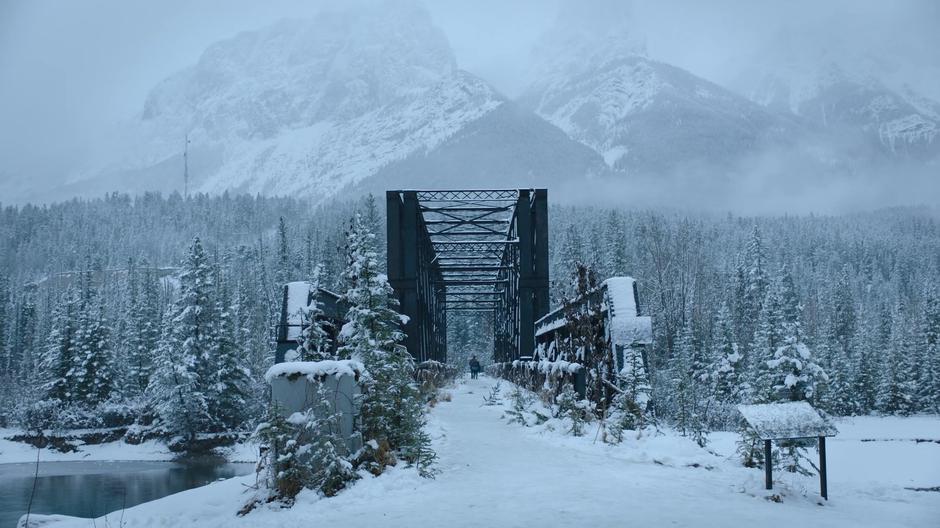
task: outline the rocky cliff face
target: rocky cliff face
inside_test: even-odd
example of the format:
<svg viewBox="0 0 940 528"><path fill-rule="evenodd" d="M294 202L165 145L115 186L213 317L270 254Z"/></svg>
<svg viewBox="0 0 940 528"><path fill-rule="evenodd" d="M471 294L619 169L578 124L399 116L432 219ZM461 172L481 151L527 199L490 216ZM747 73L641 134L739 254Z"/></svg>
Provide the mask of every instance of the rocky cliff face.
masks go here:
<svg viewBox="0 0 940 528"><path fill-rule="evenodd" d="M285 21L262 30L243 33L209 47L195 65L168 78L152 90L138 119L128 124L121 138L120 159L93 173L93 179L124 189L181 189L183 140L188 134L191 190L222 192L227 190L272 194L300 194L320 201L366 180L392 187L404 181L450 181L457 185L476 185L457 176L492 175L493 183L525 179L551 180L596 171L602 163L532 114L514 107L486 82L458 68L448 42L421 7L397 2L394 9L370 10L362 8L323 14L311 21ZM565 174L545 166L544 159L566 158ZM509 141L517 147L515 153L492 154L505 149Z"/></svg>

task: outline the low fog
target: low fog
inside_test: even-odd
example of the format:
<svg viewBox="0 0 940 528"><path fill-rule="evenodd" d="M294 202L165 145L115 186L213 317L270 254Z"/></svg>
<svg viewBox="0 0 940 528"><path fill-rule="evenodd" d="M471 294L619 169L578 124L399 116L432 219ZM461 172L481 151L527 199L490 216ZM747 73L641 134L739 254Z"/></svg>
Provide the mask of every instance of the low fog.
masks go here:
<svg viewBox="0 0 940 528"><path fill-rule="evenodd" d="M14 0L0 3L0 185L0 204L65 198L54 189L81 176L90 155L108 158L101 140L118 124L139 117L148 92L160 81L196 61L211 43L288 18L310 18L322 9L335 9L348 3L295 0L159 1L87 0L79 3L48 0ZM749 90L744 66L758 62L771 69L780 47L797 45L841 58L848 64L861 64L891 87L907 87L940 102L940 3L930 0L878 1L839 0L821 3L808 0L785 2L741 0L638 2L603 1L568 3L557 0L431 0L424 2L435 24L444 31L460 67L487 80L508 98L520 97L533 78L533 53L558 20L577 19L625 34L643 46L650 58L677 66L739 93ZM686 167L664 179L646 177L631 182L631 191L648 203L697 208L784 212L839 211L903 204L932 203L937 196L933 165L908 161L894 167L860 166L821 183L812 171L793 175L802 165L792 151L769 151L716 175L709 167ZM362 2L376 9L395 9L396 2ZM725 184L734 173L754 185ZM872 177L885 184L858 186ZM778 178L779 185L767 185L768 176ZM896 186L901 171L904 185Z"/></svg>

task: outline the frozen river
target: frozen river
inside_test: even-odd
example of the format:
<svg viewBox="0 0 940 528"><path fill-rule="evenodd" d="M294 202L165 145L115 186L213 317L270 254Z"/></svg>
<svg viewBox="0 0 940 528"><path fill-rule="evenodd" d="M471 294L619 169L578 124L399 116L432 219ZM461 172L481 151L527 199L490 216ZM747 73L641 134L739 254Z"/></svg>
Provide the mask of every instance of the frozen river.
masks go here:
<svg viewBox="0 0 940 528"><path fill-rule="evenodd" d="M0 464L0 528L11 528L26 511L30 498L33 493L32 513L59 514L92 518L116 511L115 525L122 509L206 484L217 480L250 473L254 470L254 464L238 463L224 463L220 464L137 461L76 461L72 462L41 462L34 492L33 483L36 466L31 463Z"/></svg>

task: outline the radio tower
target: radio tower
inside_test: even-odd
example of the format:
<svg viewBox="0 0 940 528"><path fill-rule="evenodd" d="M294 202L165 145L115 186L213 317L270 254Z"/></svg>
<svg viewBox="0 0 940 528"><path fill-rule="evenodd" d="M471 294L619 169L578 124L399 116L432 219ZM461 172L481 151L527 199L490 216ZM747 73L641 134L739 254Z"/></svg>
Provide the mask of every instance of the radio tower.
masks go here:
<svg viewBox="0 0 940 528"><path fill-rule="evenodd" d="M184 198L188 198L188 184L189 180L188 163L188 146L190 142L188 138L188 134L186 134L185 139L183 159L184 157Z"/></svg>

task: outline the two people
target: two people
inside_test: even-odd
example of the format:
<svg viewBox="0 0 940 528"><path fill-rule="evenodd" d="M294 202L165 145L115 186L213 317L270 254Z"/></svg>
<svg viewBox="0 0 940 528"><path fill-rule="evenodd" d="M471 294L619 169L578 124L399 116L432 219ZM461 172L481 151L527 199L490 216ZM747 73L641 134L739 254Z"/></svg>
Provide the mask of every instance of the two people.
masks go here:
<svg viewBox="0 0 940 528"><path fill-rule="evenodd" d="M471 379L477 379L480 371L481 367L480 363L475 355L472 355L469 361L470 372L471 374Z"/></svg>

